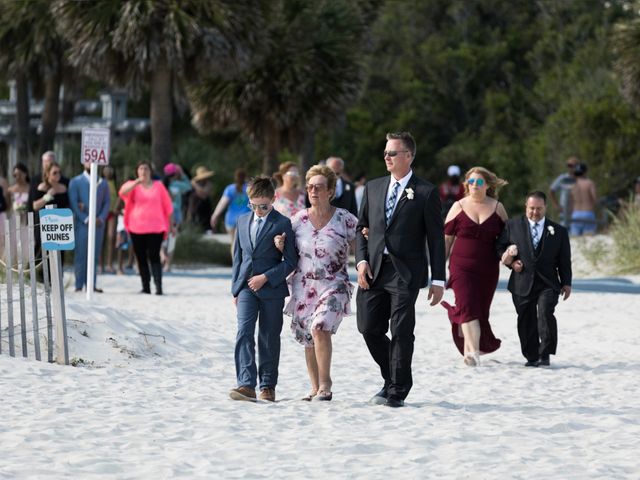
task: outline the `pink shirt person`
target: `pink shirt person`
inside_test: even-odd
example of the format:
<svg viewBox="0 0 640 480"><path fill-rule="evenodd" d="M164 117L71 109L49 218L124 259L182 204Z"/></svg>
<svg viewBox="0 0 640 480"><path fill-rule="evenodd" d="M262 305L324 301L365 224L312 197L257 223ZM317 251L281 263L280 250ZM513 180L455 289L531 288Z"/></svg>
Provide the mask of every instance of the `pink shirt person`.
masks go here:
<svg viewBox="0 0 640 480"><path fill-rule="evenodd" d="M171 198L167 190L160 181L153 181L151 187L148 188L142 185L138 185L132 189L128 193L124 193L135 181L131 180L123 184L118 195L125 201L124 219L125 229L130 232L138 234L155 233L167 233L170 229L170 216L173 212L173 208Z"/></svg>

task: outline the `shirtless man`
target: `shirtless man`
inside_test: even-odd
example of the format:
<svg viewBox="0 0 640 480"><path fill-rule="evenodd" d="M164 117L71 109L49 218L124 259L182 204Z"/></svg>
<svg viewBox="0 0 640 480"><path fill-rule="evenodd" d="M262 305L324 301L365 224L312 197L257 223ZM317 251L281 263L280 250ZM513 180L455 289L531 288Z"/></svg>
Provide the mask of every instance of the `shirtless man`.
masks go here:
<svg viewBox="0 0 640 480"><path fill-rule="evenodd" d="M571 189L571 196L573 207L571 222L570 232L572 236L590 235L595 233L597 225L595 211L596 199L596 191L594 182L590 179L586 177L587 167L584 163L579 163L574 170L574 174L576 178L576 182Z"/></svg>

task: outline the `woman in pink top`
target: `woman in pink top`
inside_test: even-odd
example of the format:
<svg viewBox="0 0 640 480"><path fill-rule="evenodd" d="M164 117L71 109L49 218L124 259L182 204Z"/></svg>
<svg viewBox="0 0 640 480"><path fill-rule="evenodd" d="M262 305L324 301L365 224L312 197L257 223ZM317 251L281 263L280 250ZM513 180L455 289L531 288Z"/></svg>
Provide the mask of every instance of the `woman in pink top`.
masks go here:
<svg viewBox="0 0 640 480"><path fill-rule="evenodd" d="M125 229L130 233L142 283L142 293L150 294L150 274L148 262L150 262L157 295L162 295L162 267L160 259L160 251L162 242L170 230L170 218L173 210L171 197L161 181L153 181L151 177L151 168L149 162L143 161L136 166L136 180L126 181L120 189L119 196L125 201L124 219Z"/></svg>

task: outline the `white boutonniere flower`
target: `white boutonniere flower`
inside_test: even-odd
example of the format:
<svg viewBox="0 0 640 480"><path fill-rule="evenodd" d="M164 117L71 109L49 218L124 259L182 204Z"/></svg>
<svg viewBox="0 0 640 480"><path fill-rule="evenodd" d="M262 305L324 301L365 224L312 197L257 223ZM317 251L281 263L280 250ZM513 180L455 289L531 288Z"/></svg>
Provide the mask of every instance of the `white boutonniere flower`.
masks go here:
<svg viewBox="0 0 640 480"><path fill-rule="evenodd" d="M548 232L553 236L555 234L555 230L554 230L553 226L549 225L547 228Z"/></svg>
<svg viewBox="0 0 640 480"><path fill-rule="evenodd" d="M345 186L345 190L348 191L352 190L351 189L351 185L350 184L346 184Z"/></svg>
<svg viewBox="0 0 640 480"><path fill-rule="evenodd" d="M413 189L409 188L407 188L406 190L405 188L406 195L409 200L413 200L414 198L414 193Z"/></svg>

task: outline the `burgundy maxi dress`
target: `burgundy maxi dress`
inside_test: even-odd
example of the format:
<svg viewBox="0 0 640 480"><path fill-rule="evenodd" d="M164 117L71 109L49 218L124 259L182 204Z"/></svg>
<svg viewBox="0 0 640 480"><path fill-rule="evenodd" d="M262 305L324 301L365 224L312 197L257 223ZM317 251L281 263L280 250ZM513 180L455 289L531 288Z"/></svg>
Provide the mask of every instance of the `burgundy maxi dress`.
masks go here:
<svg viewBox="0 0 640 480"><path fill-rule="evenodd" d="M499 275L499 262L495 250L495 241L503 230L504 222L496 212L480 224L476 223L462 210L457 216L445 225L445 234L455 236L450 256L449 267L450 273L447 288L452 288L455 294L456 305L453 306L446 302L441 303L447 309L452 328L453 339L460 353L464 355L464 339L461 324L475 319L479 320L481 332L480 343L480 353L491 353L500 347L501 341L494 336L489 321L490 306L496 289Z"/></svg>

